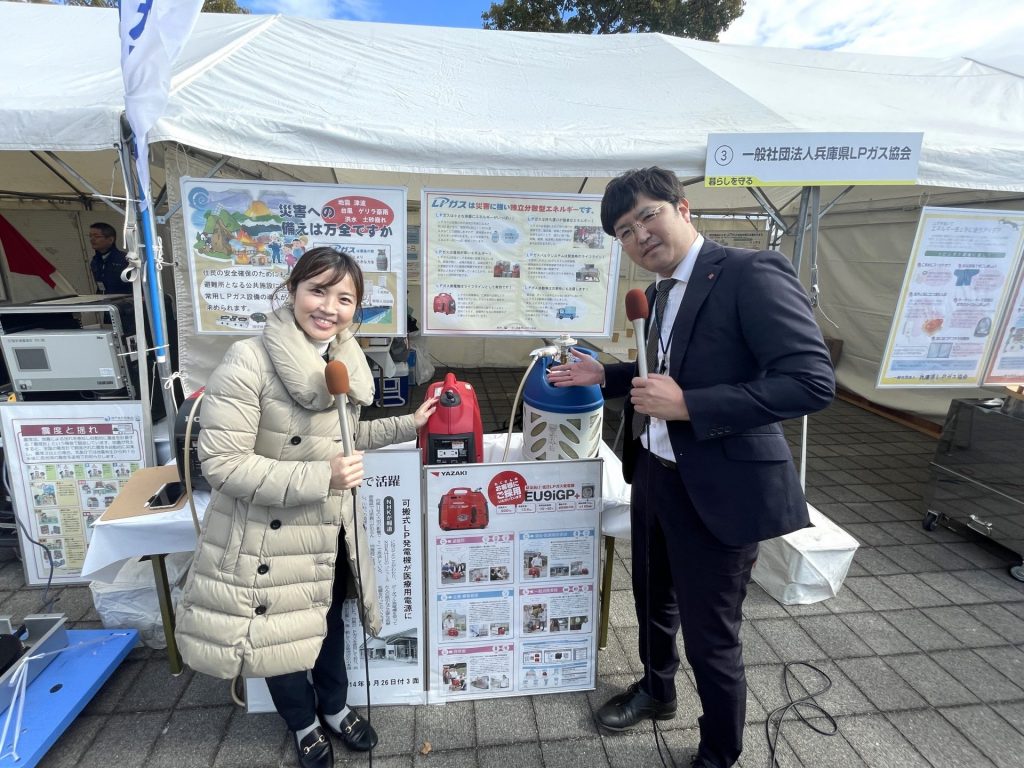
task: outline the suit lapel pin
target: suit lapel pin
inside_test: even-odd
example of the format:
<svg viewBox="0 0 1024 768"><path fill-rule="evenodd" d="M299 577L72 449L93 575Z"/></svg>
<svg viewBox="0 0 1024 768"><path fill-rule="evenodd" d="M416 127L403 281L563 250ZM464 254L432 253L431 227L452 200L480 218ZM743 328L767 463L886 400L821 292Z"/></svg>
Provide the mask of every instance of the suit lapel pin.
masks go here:
<svg viewBox="0 0 1024 768"><path fill-rule="evenodd" d="M714 278L715 274L715 273L712 272L707 274L707 278L708 280L712 280Z"/></svg>

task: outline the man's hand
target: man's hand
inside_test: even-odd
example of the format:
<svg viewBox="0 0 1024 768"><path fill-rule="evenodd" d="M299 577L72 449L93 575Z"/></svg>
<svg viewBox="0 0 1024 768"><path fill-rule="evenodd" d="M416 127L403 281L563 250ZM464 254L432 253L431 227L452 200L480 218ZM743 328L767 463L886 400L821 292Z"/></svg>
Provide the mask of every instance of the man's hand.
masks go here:
<svg viewBox="0 0 1024 768"><path fill-rule="evenodd" d="M630 396L636 412L667 421L675 420L688 421L689 415L683 392L676 381L670 376L651 373L647 379L639 377L633 378Z"/></svg>
<svg viewBox="0 0 1024 768"><path fill-rule="evenodd" d="M551 366L548 371L548 382L556 387L603 385L605 376L604 371L604 366L590 355L580 352L571 348L573 362L569 364L563 364Z"/></svg>

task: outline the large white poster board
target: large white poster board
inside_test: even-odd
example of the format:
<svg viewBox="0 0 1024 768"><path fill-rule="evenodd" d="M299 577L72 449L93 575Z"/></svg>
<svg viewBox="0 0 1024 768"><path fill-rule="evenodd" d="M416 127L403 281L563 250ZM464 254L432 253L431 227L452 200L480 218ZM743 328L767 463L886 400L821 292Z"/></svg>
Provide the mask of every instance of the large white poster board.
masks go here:
<svg viewBox="0 0 1024 768"><path fill-rule="evenodd" d="M619 249L615 240L603 232L600 221L600 195L566 195L424 189L421 199L423 335L554 336L561 334L606 337L611 333L618 276Z"/></svg>
<svg viewBox="0 0 1024 768"><path fill-rule="evenodd" d="M430 701L440 702L593 689L596 677L596 637L598 621L598 541L600 530L602 461L593 460L425 467L424 501L427 517L428 616Z"/></svg>
<svg viewBox="0 0 1024 768"><path fill-rule="evenodd" d="M197 334L234 334L259 332L271 307L271 296L282 284L299 258L308 250L326 245L352 254L363 270L365 287L361 312L357 316L361 335L404 336L406 331L406 187L371 187L183 177L180 186Z"/></svg>
<svg viewBox="0 0 1024 768"><path fill-rule="evenodd" d="M364 452L365 480L358 493L365 513L366 531L376 574L383 624L379 638L365 638L369 659L368 687L363 657L364 637L354 596L344 604L346 664L349 681L348 703L353 706L366 705L368 691L372 704L422 704L426 698L423 671L423 565L420 454L418 450L386 450ZM247 710L251 713L276 711L263 678L248 678L246 682Z"/></svg>
<svg viewBox="0 0 1024 768"><path fill-rule="evenodd" d="M87 584L81 573L94 523L110 504L135 470L144 465L142 407L138 401L107 401L92 403L76 402L0 403L0 426L14 510L20 522L19 535L27 585L45 585L50 577L50 558L53 566L52 583ZM30 541L29 537L48 548L51 557Z"/></svg>
<svg viewBox="0 0 1024 768"><path fill-rule="evenodd" d="M878 387L978 387L992 350L1024 248L1024 212L925 207L922 212L897 307L879 370Z"/></svg>

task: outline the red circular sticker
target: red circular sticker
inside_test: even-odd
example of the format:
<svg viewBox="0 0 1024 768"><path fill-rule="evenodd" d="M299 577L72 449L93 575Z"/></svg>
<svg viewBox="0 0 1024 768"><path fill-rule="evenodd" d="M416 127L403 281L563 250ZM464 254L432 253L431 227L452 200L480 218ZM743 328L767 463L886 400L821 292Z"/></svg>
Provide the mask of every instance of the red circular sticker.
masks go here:
<svg viewBox="0 0 1024 768"><path fill-rule="evenodd" d="M390 205L385 202L373 198L355 195L334 199L324 204L321 209L321 215L324 223L347 226L351 228L366 228L373 227L375 231L389 226L395 221L395 214Z"/></svg>
<svg viewBox="0 0 1024 768"><path fill-rule="evenodd" d="M488 488L488 495L491 502L495 505L518 505L524 503L527 483L524 477L515 471L502 471L493 477Z"/></svg>

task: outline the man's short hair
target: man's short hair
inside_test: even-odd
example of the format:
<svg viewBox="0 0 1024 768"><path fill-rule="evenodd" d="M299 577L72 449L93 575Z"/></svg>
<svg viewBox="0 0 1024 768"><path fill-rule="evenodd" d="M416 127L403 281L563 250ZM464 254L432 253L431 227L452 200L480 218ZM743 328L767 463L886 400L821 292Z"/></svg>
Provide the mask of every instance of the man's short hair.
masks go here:
<svg viewBox="0 0 1024 768"><path fill-rule="evenodd" d="M632 169L613 179L606 187L601 206L601 220L604 231L611 236L615 236L614 225L619 219L634 208L638 197L642 194L656 200L663 200L675 205L685 197L684 189L674 172L658 167L650 167L642 169Z"/></svg>
<svg viewBox="0 0 1024 768"><path fill-rule="evenodd" d="M97 230L103 236L109 238L114 238L116 244L116 230L110 225L104 222L98 222L91 224L89 228Z"/></svg>

